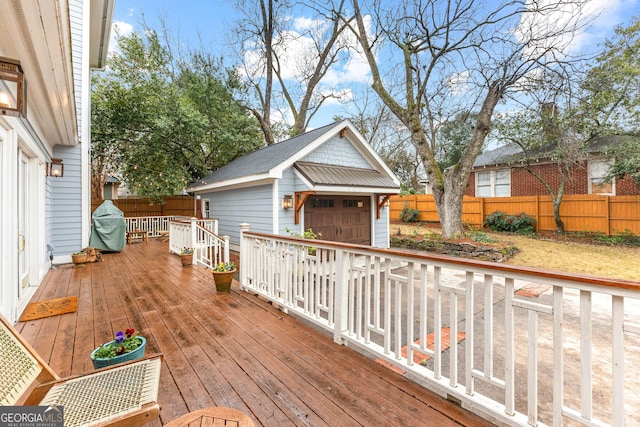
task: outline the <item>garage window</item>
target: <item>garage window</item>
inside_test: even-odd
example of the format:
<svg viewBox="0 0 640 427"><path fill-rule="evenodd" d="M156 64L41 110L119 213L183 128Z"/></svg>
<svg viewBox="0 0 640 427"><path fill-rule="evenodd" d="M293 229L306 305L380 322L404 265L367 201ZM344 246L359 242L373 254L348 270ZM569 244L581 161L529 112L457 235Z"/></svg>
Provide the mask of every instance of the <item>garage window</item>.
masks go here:
<svg viewBox="0 0 640 427"><path fill-rule="evenodd" d="M325 199L315 198L311 201L313 209L314 208L333 208L334 206L334 200L332 199Z"/></svg>

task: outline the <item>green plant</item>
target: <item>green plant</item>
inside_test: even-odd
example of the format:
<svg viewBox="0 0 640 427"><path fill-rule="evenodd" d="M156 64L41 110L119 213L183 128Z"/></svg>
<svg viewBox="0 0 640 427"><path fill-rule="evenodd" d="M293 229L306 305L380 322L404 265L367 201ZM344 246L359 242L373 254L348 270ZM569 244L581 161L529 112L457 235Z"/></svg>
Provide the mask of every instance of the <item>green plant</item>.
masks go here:
<svg viewBox="0 0 640 427"><path fill-rule="evenodd" d="M409 207L408 203L405 203L405 204L399 215L400 220L401 220L406 223L413 222L419 222L420 218L420 211Z"/></svg>
<svg viewBox="0 0 640 427"><path fill-rule="evenodd" d="M603 233L591 233L591 238L599 243L603 243L609 245L619 245L636 246L640 246L640 236L635 234L629 229L625 229L625 231L619 233L614 235L607 235Z"/></svg>
<svg viewBox="0 0 640 427"><path fill-rule="evenodd" d="M86 253L83 251L77 251L73 252L73 255L80 255Z"/></svg>
<svg viewBox="0 0 640 427"><path fill-rule="evenodd" d="M484 243L496 243L497 241L496 239L487 233L481 231L475 230L473 230L470 234L471 239L475 242Z"/></svg>
<svg viewBox="0 0 640 427"><path fill-rule="evenodd" d="M487 216L484 222L484 226L490 228L491 230L503 232L510 232L518 234L533 234L535 230L535 219L523 212L515 215L509 215L500 211L496 211Z"/></svg>
<svg viewBox="0 0 640 427"><path fill-rule="evenodd" d="M94 358L108 359L120 355L128 353L137 349L142 344L142 340L138 336L134 329L129 328L124 331L126 332L118 331L115 335L115 340L101 345L94 354Z"/></svg>
<svg viewBox="0 0 640 427"><path fill-rule="evenodd" d="M293 231L288 228L285 228L285 231L294 237L310 239L316 239L322 236L322 234L320 233L314 233L312 229L310 228L304 231L303 234Z"/></svg>
<svg viewBox="0 0 640 427"><path fill-rule="evenodd" d="M217 265L213 268L213 271L218 272L227 272L236 270L236 266L235 263L231 262L224 262Z"/></svg>
<svg viewBox="0 0 640 427"><path fill-rule="evenodd" d="M299 233L291 230L285 227L285 231L291 235L291 236L299 238L312 239L317 239L317 238L322 236L321 233L314 233L312 229L310 228L304 231L302 235ZM307 250L309 254L313 254L316 250L318 248L314 247L309 247L308 250Z"/></svg>
<svg viewBox="0 0 640 427"><path fill-rule="evenodd" d="M189 247L183 247L181 250L180 255L189 255L194 253L194 249Z"/></svg>

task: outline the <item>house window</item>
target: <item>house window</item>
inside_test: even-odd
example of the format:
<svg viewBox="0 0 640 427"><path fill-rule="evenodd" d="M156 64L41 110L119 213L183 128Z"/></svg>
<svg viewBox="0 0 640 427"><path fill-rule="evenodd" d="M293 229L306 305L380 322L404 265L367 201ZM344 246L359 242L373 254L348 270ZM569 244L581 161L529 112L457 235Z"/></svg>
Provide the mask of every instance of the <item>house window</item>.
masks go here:
<svg viewBox="0 0 640 427"><path fill-rule="evenodd" d="M588 190L590 194L611 195L615 195L615 181L613 178L611 182L605 182L605 178L612 164L612 160L591 160L588 165L589 175L589 186Z"/></svg>
<svg viewBox="0 0 640 427"><path fill-rule="evenodd" d="M504 169L502 170L498 170L482 172L476 172L476 197L510 197L510 169Z"/></svg>
<svg viewBox="0 0 640 427"><path fill-rule="evenodd" d="M203 198L201 207L202 213L202 217L205 218L205 219L210 217L210 199L204 199Z"/></svg>

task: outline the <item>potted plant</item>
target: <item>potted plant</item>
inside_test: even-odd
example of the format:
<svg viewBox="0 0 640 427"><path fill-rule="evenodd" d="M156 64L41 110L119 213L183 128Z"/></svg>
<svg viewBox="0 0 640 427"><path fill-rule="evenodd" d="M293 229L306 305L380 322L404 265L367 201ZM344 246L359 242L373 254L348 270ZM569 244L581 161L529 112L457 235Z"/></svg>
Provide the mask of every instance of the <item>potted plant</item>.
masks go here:
<svg viewBox="0 0 640 427"><path fill-rule="evenodd" d="M114 340L103 344L92 352L90 357L96 369L144 357L146 342L144 337L137 335L134 329L128 328L125 332L119 331L116 334Z"/></svg>
<svg viewBox="0 0 640 427"><path fill-rule="evenodd" d="M84 265L87 261L87 253L83 251L77 251L72 254L72 260L74 264L79 265Z"/></svg>
<svg viewBox="0 0 640 427"><path fill-rule="evenodd" d="M180 255L182 263L182 266L191 266L193 262L193 259L194 249L189 247L183 247L181 250Z"/></svg>
<svg viewBox="0 0 640 427"><path fill-rule="evenodd" d="M215 266L212 270L212 272L217 292L229 292L233 278L233 276L236 271L236 267L235 263L231 262L227 262L225 263L221 263Z"/></svg>

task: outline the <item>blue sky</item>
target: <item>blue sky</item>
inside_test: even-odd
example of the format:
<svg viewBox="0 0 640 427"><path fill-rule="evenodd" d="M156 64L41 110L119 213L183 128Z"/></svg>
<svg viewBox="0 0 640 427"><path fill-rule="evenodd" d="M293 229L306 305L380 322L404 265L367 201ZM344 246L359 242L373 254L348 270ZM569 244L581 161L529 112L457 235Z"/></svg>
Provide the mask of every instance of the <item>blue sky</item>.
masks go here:
<svg viewBox="0 0 640 427"><path fill-rule="evenodd" d="M141 29L143 20L152 28L159 29L159 19L164 16L173 37L179 35L182 42L209 50L215 54L229 58L226 34L233 31L233 24L238 15L234 7L235 1L211 0L116 0L113 24L118 25L122 34ZM594 23L589 30L575 39L573 44L578 48L591 49L604 41L606 37L611 36L616 25L626 24L634 16L640 14L640 0L591 0L589 10L593 13ZM348 91L368 82L368 67L362 62L352 60L349 64L337 69L325 79L328 87L333 84L335 88L341 83ZM331 122L331 114L320 114L313 127ZM335 114L345 114L336 103L330 110ZM357 94L347 92L346 97L356 98ZM300 50L304 50L304 45L300 44ZM111 49L116 44L112 42Z"/></svg>

